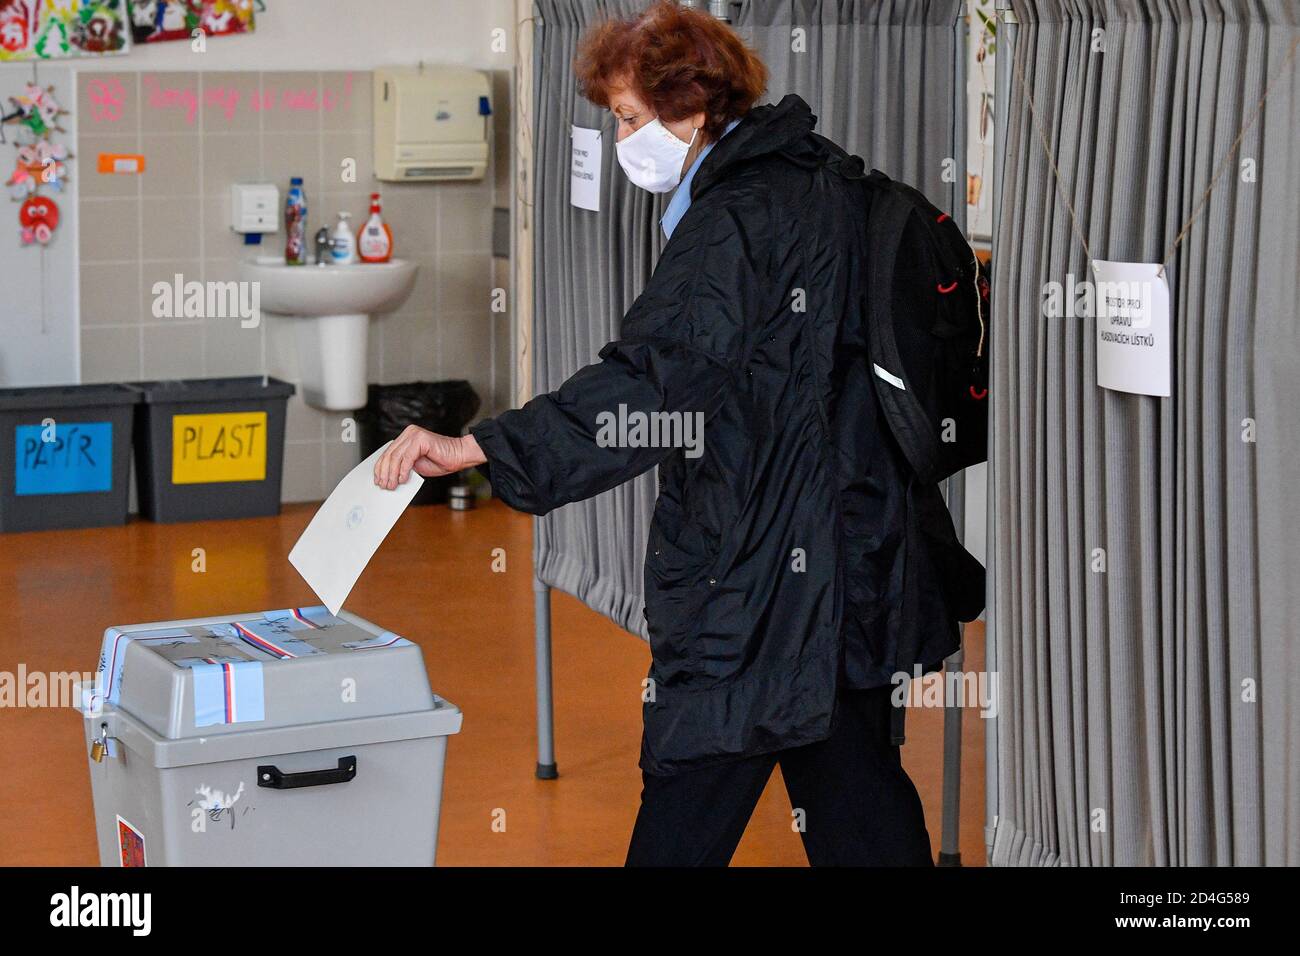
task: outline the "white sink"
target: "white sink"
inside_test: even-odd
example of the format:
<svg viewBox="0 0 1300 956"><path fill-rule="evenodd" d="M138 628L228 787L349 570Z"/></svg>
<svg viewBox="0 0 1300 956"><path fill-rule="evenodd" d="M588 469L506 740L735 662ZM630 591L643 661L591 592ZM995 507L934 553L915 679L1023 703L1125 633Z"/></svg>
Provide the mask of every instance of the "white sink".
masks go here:
<svg viewBox="0 0 1300 956"><path fill-rule="evenodd" d="M319 266L313 263L289 267L282 258L261 257L240 263L240 281L259 284L260 310L294 319L304 401L315 407L333 411L348 411L363 407L367 400L367 340L370 314L395 310L405 301L414 286L418 266L409 260L395 259L387 263Z"/></svg>
<svg viewBox="0 0 1300 956"><path fill-rule="evenodd" d="M241 264L241 280L261 283L261 309L278 314L310 317L354 313L368 314L393 310L402 304L413 288L418 267L414 262L399 259L375 264L359 263L347 266L309 264L300 266L287 266L282 258L260 257Z"/></svg>

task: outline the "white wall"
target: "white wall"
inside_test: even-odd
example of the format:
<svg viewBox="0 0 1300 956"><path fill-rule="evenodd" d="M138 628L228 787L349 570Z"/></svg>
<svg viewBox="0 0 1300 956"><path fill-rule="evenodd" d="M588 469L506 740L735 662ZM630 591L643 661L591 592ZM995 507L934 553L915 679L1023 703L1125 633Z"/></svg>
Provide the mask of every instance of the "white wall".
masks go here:
<svg viewBox="0 0 1300 956"><path fill-rule="evenodd" d="M61 220L49 247L22 246L19 229L19 203L0 197L0 387L72 383L79 379L78 318L77 198L78 179L75 158L68 161L70 174L61 193L43 187L41 193L57 202ZM55 86L55 95L66 109L73 109L76 98L72 72L63 65L10 65L0 71L0 102L8 109L8 97L20 94L28 82ZM9 178L15 158L14 141L26 141L26 131L11 123L4 130L6 142L0 149L0 184ZM76 116L68 114L59 120L66 133L55 133L53 139L76 153Z"/></svg>
<svg viewBox="0 0 1300 956"><path fill-rule="evenodd" d="M995 59L996 39L984 25L980 12L990 17L994 15L994 0L967 0L969 21L967 61L967 122L966 126L968 175L980 178L979 203L967 207L967 229L976 240L976 247L988 248L991 240L993 215L993 140L992 117L981 109L987 99L991 98L995 87Z"/></svg>
<svg viewBox="0 0 1300 956"><path fill-rule="evenodd" d="M257 19L253 35L209 38L205 54L194 54L183 41L136 45L127 58L130 63L113 64L111 68L141 70L317 70L372 69L380 65L413 65L421 60L506 70L514 61L514 12L511 0L267 0L268 11ZM504 29L509 41L506 53L492 52L493 29Z"/></svg>
<svg viewBox="0 0 1300 956"><path fill-rule="evenodd" d="M985 95L994 91L994 54L986 48L996 45L977 13L977 8L992 17L995 5L993 0L968 0L969 32L967 94L967 173L980 176L982 184L978 205L967 207L967 228L974 238L976 248L988 248L992 230L994 188L992 132L987 123L981 124L981 103ZM987 565L987 466L982 464L966 470L966 514L964 543L969 551ZM983 43L987 52L982 61L976 56Z"/></svg>

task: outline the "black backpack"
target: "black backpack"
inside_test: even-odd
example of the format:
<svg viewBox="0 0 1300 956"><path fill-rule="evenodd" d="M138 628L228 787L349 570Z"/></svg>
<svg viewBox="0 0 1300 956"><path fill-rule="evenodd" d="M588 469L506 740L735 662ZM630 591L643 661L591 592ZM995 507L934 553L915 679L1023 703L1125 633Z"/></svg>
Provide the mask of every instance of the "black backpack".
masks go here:
<svg viewBox="0 0 1300 956"><path fill-rule="evenodd" d="M874 169L864 180L869 206L867 225L870 259L866 277L869 345L877 393L897 441L920 480L934 484L966 467L987 460L988 425L989 285L973 252L951 217L934 207L920 192Z"/></svg>

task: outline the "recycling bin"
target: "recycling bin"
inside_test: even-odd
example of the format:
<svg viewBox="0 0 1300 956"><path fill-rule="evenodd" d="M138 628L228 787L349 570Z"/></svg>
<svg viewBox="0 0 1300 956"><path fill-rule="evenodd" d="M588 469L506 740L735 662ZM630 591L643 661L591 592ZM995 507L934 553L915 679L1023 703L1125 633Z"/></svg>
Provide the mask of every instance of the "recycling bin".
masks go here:
<svg viewBox="0 0 1300 956"><path fill-rule="evenodd" d="M127 522L129 472L134 410L140 395L124 386L107 384L0 389L0 531L6 532L122 525Z"/></svg>
<svg viewBox="0 0 1300 956"><path fill-rule="evenodd" d="M443 773L448 737L461 729L462 712L430 690L419 646L345 611L334 617L323 606L108 628L94 681L79 690L102 866L344 865L431 866L435 861Z"/></svg>
<svg viewBox="0 0 1300 956"><path fill-rule="evenodd" d="M374 384L368 385L368 402L355 415L360 426L361 458L365 459L390 440L396 439L408 425L414 424L443 435L459 436L480 407L480 399L469 382L464 380L449 380L436 382L420 381L384 385ZM426 479L411 502L412 506L449 503L452 488L461 484L462 474L454 474Z"/></svg>
<svg viewBox="0 0 1300 956"><path fill-rule="evenodd" d="M129 383L140 395L135 442L139 505L142 516L159 523L267 516L280 514L287 400L296 391L294 385L267 376L242 377Z"/></svg>

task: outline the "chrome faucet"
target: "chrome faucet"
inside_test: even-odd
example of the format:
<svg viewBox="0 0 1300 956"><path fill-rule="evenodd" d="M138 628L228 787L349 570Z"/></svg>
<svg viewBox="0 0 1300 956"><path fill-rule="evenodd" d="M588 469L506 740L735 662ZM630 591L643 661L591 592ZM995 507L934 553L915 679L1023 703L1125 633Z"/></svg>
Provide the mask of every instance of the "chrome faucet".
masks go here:
<svg viewBox="0 0 1300 956"><path fill-rule="evenodd" d="M327 227L322 227L315 235L315 250L316 262L318 266L325 266L329 264L332 258L332 253L333 242Z"/></svg>

